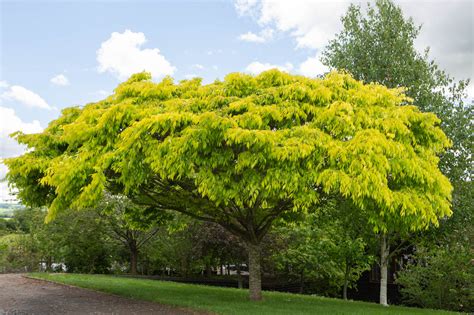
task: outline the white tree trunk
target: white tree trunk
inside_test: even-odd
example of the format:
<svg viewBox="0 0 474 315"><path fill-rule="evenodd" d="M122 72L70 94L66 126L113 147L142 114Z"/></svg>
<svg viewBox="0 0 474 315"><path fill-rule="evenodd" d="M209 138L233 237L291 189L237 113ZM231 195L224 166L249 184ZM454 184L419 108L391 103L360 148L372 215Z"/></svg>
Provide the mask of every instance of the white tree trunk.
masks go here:
<svg viewBox="0 0 474 315"><path fill-rule="evenodd" d="M389 245L387 241L387 236L388 235L385 234L381 235L381 244L380 271L381 272L380 279L380 304L388 307L387 292L388 269L389 248Z"/></svg>

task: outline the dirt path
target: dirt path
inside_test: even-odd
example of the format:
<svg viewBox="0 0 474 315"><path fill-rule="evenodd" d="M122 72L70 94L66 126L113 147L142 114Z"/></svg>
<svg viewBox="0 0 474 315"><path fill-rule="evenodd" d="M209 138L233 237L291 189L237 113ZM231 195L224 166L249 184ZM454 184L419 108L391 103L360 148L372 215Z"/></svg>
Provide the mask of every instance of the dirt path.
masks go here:
<svg viewBox="0 0 474 315"><path fill-rule="evenodd" d="M99 292L33 279L26 278L18 274L0 274L0 314L13 314L17 315L30 314L136 314L200 314L195 312L185 309L181 309L150 302L134 300Z"/></svg>

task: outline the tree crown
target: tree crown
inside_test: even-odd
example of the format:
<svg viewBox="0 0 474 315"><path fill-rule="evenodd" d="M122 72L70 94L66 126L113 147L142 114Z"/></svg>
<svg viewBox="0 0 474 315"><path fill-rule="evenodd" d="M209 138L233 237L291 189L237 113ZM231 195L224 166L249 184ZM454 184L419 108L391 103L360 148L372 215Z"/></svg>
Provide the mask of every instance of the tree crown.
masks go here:
<svg viewBox="0 0 474 315"><path fill-rule="evenodd" d="M28 204L47 204L51 219L57 211L72 207L88 207L97 202L106 189L117 190L131 196L139 203L156 205L158 209L179 211L203 219L239 227L240 231L266 229L275 218L286 211L307 209L317 201L321 193L337 193L353 200L361 209L365 209L376 229L386 230L388 224L401 220L414 230L438 223L438 217L450 215L451 184L438 168L438 156L450 143L439 127L440 120L433 114L420 112L403 93L402 89L389 89L377 84L364 84L345 74L332 72L323 79L312 79L271 70L257 76L235 73L230 74L222 81L202 86L200 79L185 80L176 85L170 77L154 84L149 73L138 73L117 87L114 94L101 101L81 107L68 108L41 133L30 135L15 133L16 139L31 150L19 157L5 160L9 168L8 180L19 189L19 197Z"/></svg>

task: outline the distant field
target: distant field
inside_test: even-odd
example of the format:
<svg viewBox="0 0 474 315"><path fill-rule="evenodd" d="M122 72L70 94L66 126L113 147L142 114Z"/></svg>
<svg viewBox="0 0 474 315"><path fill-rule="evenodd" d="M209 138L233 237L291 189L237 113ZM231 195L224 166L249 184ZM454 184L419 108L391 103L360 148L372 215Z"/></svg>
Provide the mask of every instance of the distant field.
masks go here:
<svg viewBox="0 0 474 315"><path fill-rule="evenodd" d="M4 208L0 208L0 218L9 218L13 216L14 209Z"/></svg>
<svg viewBox="0 0 474 315"><path fill-rule="evenodd" d="M366 315L375 314L455 314L450 312L394 306L384 307L374 303L358 302L304 295L275 292L263 292L264 300L260 302L249 302L248 297L248 290L225 288L169 282L142 279L124 278L104 275L54 274L36 273L30 275L34 277L115 294L131 298L156 302L169 305L185 307L198 310L204 310L219 314L269 314L273 315L284 314L362 314Z"/></svg>
<svg viewBox="0 0 474 315"><path fill-rule="evenodd" d="M0 218L10 218L12 217L15 210L22 208L22 206L18 204L6 203L0 203Z"/></svg>

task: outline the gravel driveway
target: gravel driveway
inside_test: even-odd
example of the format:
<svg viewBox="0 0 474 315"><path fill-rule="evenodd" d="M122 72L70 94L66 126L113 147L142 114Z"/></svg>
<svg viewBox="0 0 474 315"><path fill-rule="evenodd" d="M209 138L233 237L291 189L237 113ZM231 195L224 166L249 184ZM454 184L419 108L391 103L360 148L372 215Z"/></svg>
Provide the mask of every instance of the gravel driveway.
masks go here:
<svg viewBox="0 0 474 315"><path fill-rule="evenodd" d="M0 274L0 314L18 315L22 314L134 314L204 314L185 309L175 308L155 303L135 300L85 289L63 285L35 279L26 278L18 274Z"/></svg>

